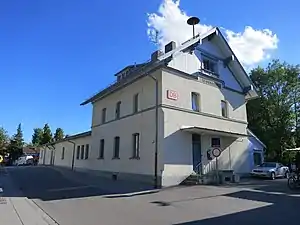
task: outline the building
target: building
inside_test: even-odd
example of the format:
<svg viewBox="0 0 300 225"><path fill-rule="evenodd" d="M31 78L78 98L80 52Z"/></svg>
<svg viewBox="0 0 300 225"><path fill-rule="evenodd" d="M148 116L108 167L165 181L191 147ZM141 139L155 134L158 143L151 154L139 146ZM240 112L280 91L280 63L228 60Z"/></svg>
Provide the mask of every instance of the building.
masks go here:
<svg viewBox="0 0 300 225"><path fill-rule="evenodd" d="M218 160L218 169L223 170L233 170L237 173L242 174L249 173L253 165L253 159L254 145L260 145L259 149L263 152L261 145L247 128L247 118L246 105L248 100L258 97L250 79L218 28L214 28L203 35L198 35L177 47L174 42L167 44L163 52L157 51L152 54L150 62L129 66L116 74L117 81L80 105L93 104L91 131L69 137L52 145L41 152L40 163L73 168L77 170L87 170L104 176L148 182L154 181L164 186L176 185L180 183L193 173L208 174L215 170L216 162L214 155L221 151Z"/></svg>

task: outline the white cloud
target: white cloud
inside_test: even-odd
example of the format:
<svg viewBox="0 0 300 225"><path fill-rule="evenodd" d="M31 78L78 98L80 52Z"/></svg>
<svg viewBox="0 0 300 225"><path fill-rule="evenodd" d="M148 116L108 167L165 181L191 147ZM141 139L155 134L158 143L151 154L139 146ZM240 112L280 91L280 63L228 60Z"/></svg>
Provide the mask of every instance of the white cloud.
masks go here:
<svg viewBox="0 0 300 225"><path fill-rule="evenodd" d="M189 17L180 7L180 0L163 0L163 1L159 8L157 13L148 14L148 21L147 19L148 28L147 32L150 40L155 41L161 47L172 40L179 44L192 37L192 28L186 22ZM253 66L271 57L270 54L272 50L277 49L279 40L276 34L273 34L270 29L257 30L249 26L246 26L243 32L235 32L226 28L222 28L225 36L229 44L243 65L247 67ZM204 33L213 27L212 25L200 23L195 26L196 33Z"/></svg>

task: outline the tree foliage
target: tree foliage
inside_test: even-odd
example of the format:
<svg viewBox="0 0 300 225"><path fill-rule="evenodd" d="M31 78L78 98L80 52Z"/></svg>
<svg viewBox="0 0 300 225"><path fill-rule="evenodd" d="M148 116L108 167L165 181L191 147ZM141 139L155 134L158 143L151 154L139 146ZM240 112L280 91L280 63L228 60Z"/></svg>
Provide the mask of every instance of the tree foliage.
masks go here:
<svg viewBox="0 0 300 225"><path fill-rule="evenodd" d="M274 60L264 69L260 67L252 70L250 74L250 77L258 90L260 97L247 103L247 111L249 127L267 146L267 150L266 155L269 160L273 160L282 161L283 151L287 148L295 147L298 142L300 144L299 135L296 135L299 125L297 117L299 113L299 95L300 85L299 74L300 68L298 65L294 66L278 60Z"/></svg>
<svg viewBox="0 0 300 225"><path fill-rule="evenodd" d="M35 128L33 131L32 140L32 145L36 146L40 146L42 142L43 138L43 129L39 128Z"/></svg>
<svg viewBox="0 0 300 225"><path fill-rule="evenodd" d="M21 124L19 124L16 132L12 137L10 140L10 142L7 149L9 154L10 154L10 158L14 160L18 158L21 154L22 156L24 143L22 128L21 129Z"/></svg>
<svg viewBox="0 0 300 225"><path fill-rule="evenodd" d="M41 144L42 145L50 143L52 140L52 133L49 125L46 123L43 128L43 132Z"/></svg>
<svg viewBox="0 0 300 225"><path fill-rule="evenodd" d="M0 155L4 155L9 142L9 137L6 130L2 127L0 127Z"/></svg>
<svg viewBox="0 0 300 225"><path fill-rule="evenodd" d="M54 141L62 140L64 137L64 132L62 128L57 128L54 135Z"/></svg>

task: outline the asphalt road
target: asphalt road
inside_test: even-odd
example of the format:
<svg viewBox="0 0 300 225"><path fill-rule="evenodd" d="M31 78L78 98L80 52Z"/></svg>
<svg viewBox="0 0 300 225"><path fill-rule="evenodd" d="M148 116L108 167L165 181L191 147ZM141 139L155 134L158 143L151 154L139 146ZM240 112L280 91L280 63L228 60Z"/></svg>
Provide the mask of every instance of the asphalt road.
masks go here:
<svg viewBox="0 0 300 225"><path fill-rule="evenodd" d="M126 197L107 198L103 195L108 193L108 186L113 190L123 189L119 182L114 184L106 180L97 181L97 183L85 182L79 177L66 178L66 174L61 173L48 167L25 167L23 168L10 168L8 172L26 196L33 199L37 204L61 225L93 225L102 224L109 225L128 224L132 225L145 224L155 224L163 225L167 224L188 225L211 225L220 224L229 225L236 224L251 225L270 224L274 225L287 223L291 225L299 225L300 194L289 191L286 186L286 180L267 181L257 180L244 182L238 186L219 187L207 186L178 187L164 190L156 193Z"/></svg>

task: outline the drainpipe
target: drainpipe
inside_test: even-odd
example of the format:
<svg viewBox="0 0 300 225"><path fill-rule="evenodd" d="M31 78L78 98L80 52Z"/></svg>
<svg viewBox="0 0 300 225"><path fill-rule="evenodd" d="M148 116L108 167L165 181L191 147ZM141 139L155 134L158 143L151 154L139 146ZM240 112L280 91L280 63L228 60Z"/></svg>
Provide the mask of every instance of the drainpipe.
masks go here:
<svg viewBox="0 0 300 225"><path fill-rule="evenodd" d="M154 166L154 188L158 188L159 185L158 184L158 148L158 121L158 110L159 96L158 89L159 91L159 86L158 79L152 75L148 75L155 81L155 149Z"/></svg>
<svg viewBox="0 0 300 225"><path fill-rule="evenodd" d="M68 142L73 144L73 150L72 157L71 170L74 170L74 166L75 156L75 151L76 143L69 140L68 141Z"/></svg>

